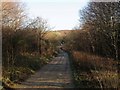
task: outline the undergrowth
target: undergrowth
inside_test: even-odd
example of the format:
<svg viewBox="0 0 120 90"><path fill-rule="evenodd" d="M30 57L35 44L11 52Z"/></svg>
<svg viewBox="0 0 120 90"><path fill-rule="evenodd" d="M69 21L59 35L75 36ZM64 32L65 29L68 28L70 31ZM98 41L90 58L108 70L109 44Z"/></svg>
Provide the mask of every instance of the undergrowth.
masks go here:
<svg viewBox="0 0 120 90"><path fill-rule="evenodd" d="M24 81L38 70L44 65L48 63L51 59L53 57L48 57L50 56L46 57L45 56L43 57L38 56L26 55L20 55L15 57L17 58L14 60L14 64L12 66L11 62L9 65L3 62L3 69L2 67L3 71L3 82L9 85L11 85L11 83L19 83Z"/></svg>
<svg viewBox="0 0 120 90"><path fill-rule="evenodd" d="M89 54L82 52L77 51L73 51L72 53L71 51L71 55L70 53L72 59L71 59L73 71L73 76L75 84L76 87L79 88L118 88L119 84L118 86L119 82L118 69L117 65L118 65L117 61L114 60L110 58L105 58L94 55Z"/></svg>

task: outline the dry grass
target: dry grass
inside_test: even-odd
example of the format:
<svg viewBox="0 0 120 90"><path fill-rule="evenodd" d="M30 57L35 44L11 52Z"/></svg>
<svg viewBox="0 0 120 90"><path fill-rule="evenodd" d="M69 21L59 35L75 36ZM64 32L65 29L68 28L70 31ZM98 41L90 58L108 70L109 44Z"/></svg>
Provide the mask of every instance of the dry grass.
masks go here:
<svg viewBox="0 0 120 90"><path fill-rule="evenodd" d="M73 63L75 68L75 72L74 75L76 83L78 87L85 87L90 88L90 87L94 88L92 87L99 88L116 88L118 87L118 83L119 79L118 77L117 62L114 60L109 58L105 58L89 54L83 52L73 51L72 53L73 59Z"/></svg>

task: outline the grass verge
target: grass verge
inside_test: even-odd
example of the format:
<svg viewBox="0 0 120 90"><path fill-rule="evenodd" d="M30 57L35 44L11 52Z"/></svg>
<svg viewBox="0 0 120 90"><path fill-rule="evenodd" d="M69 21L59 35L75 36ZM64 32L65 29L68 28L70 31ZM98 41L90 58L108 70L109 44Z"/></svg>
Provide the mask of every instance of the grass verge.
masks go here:
<svg viewBox="0 0 120 90"><path fill-rule="evenodd" d="M77 88L118 88L119 84L118 67L117 68L118 62L114 60L109 58L105 58L89 54L82 52L76 51L72 51L70 54L72 68L73 72L73 76L76 89Z"/></svg>
<svg viewBox="0 0 120 90"><path fill-rule="evenodd" d="M2 82L4 83L3 85L11 86L15 83L19 83L24 81L28 78L38 70L44 65L48 63L50 60L51 62L51 58L53 58L48 56L48 57L43 56L45 57L43 57L30 55L28 54L24 55L20 55L15 57L17 58L14 60L14 64L10 64L13 62L9 62L9 65L3 62L3 69L2 67L3 71L3 77Z"/></svg>

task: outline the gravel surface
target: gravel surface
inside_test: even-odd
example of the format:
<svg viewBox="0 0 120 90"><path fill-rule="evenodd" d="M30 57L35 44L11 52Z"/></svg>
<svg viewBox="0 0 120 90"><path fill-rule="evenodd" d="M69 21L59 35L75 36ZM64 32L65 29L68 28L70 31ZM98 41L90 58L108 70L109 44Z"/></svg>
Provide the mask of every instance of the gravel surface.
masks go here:
<svg viewBox="0 0 120 90"><path fill-rule="evenodd" d="M15 86L20 89L18 90L23 90L19 88L73 88L72 78L70 65L68 57L68 54L61 50L59 55L53 59L50 63L46 65L42 68L35 74L33 75L28 79L24 82L20 83L22 84L18 86L19 87Z"/></svg>

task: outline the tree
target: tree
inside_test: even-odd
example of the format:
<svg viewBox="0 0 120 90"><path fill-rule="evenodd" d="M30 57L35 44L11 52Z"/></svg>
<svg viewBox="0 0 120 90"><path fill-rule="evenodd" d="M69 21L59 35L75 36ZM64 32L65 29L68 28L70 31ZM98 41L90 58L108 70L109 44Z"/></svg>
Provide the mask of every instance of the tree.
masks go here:
<svg viewBox="0 0 120 90"><path fill-rule="evenodd" d="M23 3L17 2L2 2L2 23L3 29L5 27L9 27L15 30L19 28L22 24L23 23L23 19L24 19L26 15L24 11L25 11L24 8L25 10Z"/></svg>
<svg viewBox="0 0 120 90"><path fill-rule="evenodd" d="M38 53L40 56L41 52L41 47L42 41L44 37L44 36L49 29L47 22L47 21L39 17L37 17L37 18L29 20L27 25L25 27L26 30L27 28L32 30L36 31L36 37L37 41Z"/></svg>
<svg viewBox="0 0 120 90"><path fill-rule="evenodd" d="M84 8L81 12L80 10L81 17L80 15L80 20L83 24L83 29L89 32L89 37L91 41L91 45L93 49L94 53L97 53L104 56L108 56L112 57L111 56L118 60L118 49L119 51L118 44L118 40L119 42L118 38L119 32L118 34L119 30L118 25L119 22L118 22L120 18L119 17L119 13L120 15L119 11L120 6L118 2L105 2L107 3L103 2L99 3L95 2L90 2L86 8Z"/></svg>

